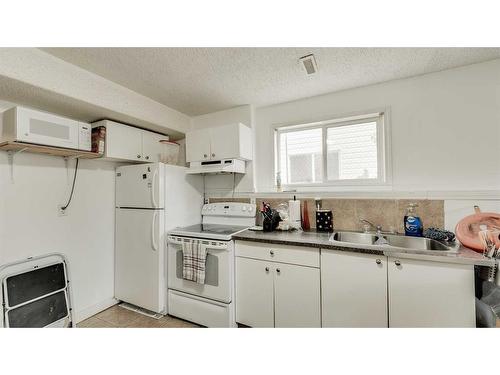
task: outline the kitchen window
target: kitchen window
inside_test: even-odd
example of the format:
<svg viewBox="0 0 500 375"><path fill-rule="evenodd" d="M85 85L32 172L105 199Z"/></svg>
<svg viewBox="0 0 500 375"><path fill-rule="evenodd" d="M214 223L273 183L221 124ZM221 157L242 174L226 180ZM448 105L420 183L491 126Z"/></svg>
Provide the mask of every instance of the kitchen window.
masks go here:
<svg viewBox="0 0 500 375"><path fill-rule="evenodd" d="M280 172L283 185L300 186L367 185L386 184L386 148L383 113L373 114L300 125L276 127L276 171Z"/></svg>

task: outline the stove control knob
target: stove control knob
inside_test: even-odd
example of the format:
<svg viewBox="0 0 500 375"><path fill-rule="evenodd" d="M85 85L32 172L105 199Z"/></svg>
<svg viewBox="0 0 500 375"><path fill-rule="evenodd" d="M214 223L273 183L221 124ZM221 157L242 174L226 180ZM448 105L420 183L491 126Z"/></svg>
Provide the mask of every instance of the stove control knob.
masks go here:
<svg viewBox="0 0 500 375"><path fill-rule="evenodd" d="M246 211L246 206L242 206L242 211Z"/></svg>

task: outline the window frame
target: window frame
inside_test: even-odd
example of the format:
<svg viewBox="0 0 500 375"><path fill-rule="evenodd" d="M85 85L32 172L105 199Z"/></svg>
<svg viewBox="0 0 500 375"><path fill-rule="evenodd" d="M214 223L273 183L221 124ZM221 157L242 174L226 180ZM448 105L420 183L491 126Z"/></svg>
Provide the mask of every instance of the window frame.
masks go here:
<svg viewBox="0 0 500 375"><path fill-rule="evenodd" d="M344 187L355 186L359 187L368 186L385 186L389 185L391 176L390 165L390 147L388 125L388 110L366 112L361 114L344 116L318 121L299 124L286 124L274 126L274 186L276 186L276 173L281 170L280 149L280 135L286 133L305 130L322 128L322 182L314 183L282 183L282 186L287 189L292 189L304 187ZM327 172L327 136L329 128L333 128L358 124L367 123L368 122L375 122L377 135L377 178L357 179L329 180Z"/></svg>

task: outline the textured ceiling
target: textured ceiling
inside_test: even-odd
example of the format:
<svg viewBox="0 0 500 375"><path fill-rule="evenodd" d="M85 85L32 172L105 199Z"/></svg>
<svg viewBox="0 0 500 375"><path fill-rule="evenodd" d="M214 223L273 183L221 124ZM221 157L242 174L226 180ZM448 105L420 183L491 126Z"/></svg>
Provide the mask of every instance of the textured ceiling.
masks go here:
<svg viewBox="0 0 500 375"><path fill-rule="evenodd" d="M43 48L43 50L73 64L95 73L179 111L192 116L213 112L245 104L264 106L395 79L404 78L474 63L500 58L500 48ZM298 58L311 53L315 54L319 70L315 75L307 76L298 62Z"/></svg>

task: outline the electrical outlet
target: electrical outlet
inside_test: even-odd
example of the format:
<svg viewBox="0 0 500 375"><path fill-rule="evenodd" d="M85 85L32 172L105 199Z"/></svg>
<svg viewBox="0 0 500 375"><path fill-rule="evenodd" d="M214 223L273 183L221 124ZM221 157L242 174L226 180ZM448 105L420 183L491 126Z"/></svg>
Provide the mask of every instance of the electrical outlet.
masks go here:
<svg viewBox="0 0 500 375"><path fill-rule="evenodd" d="M67 216L67 209L65 210L62 209L63 205L58 205L58 212L59 216Z"/></svg>

